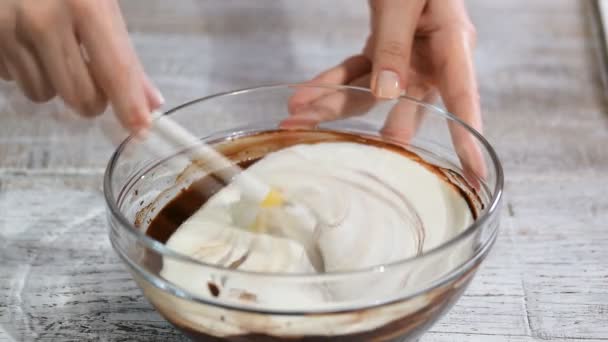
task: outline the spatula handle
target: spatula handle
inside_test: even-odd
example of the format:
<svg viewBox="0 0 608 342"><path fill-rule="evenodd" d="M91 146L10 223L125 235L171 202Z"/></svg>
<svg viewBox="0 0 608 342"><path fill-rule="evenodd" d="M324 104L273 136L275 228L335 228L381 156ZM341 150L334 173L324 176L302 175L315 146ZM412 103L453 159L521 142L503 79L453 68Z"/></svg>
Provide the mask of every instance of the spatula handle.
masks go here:
<svg viewBox="0 0 608 342"><path fill-rule="evenodd" d="M235 181L245 198L258 202L265 201L271 190L269 186L252 175L248 172L243 170L236 164L220 153L211 146L205 143L192 134L186 129L168 116L156 112L152 114L154 118L151 128L145 134L144 140L148 142L146 147L152 152L162 151L162 149L154 145L159 143L166 144L175 150L183 149L192 165L197 165L196 160L210 166L212 170L223 170L216 175L227 178L222 180L228 183Z"/></svg>

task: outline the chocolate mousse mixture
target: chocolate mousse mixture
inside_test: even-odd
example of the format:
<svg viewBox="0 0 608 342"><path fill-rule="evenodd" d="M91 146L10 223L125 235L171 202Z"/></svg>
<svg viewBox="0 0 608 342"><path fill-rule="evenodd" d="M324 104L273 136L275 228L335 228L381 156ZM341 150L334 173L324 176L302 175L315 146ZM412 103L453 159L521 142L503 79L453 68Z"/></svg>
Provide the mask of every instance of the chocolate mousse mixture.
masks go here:
<svg viewBox="0 0 608 342"><path fill-rule="evenodd" d="M483 208L483 204L475 189L469 186L461 176L453 171L429 164L417 155L398 145L379 140L375 138L353 134L322 131L300 131L294 132L272 131L257 134L251 143L247 143L250 137L224 142L225 146L220 150L245 169L253 164L266 154L279 149L301 143L336 142L342 141L355 142L376 146L394 151L421 164L453 186L466 200L475 219ZM336 336L296 336L282 337L257 333L219 338L192 329L170 315L161 311L169 321L197 341L401 341L404 337L417 335L449 308L464 289L478 266L474 265L470 270L428 294L431 299L428 305L416 312L400 318L386 325L373 330L350 335ZM207 200L225 186L222 180L212 174L197 181L177 195L174 199L164 206L147 227L147 235L161 242L165 243L184 221L194 214ZM147 256L147 264L160 272L163 261L158 257L151 258ZM264 145L269 148L264 151Z"/></svg>
<svg viewBox="0 0 608 342"><path fill-rule="evenodd" d="M275 131L262 133L265 142L268 139L279 146L273 146L272 151L300 143L313 143L333 141L346 141L367 144L387 149L399 153L420 163L452 185L460 192L467 202L474 218L477 218L479 211L483 209L483 205L477 195L475 190L469 187L463 188L466 183L462 177L453 171L437 167L426 162L417 155L400 146L369 137L353 134L332 132L304 131L292 132ZM195 182L176 197L161 210L148 226L147 235L161 242L165 243L181 224L191 216L212 196L225 186L224 182L218 177L211 174ZM248 155L247 150L252 146L234 144L235 149L229 149L229 155L243 156ZM237 160L238 164L243 170L255 163L260 157ZM457 185L452 179L458 179Z"/></svg>

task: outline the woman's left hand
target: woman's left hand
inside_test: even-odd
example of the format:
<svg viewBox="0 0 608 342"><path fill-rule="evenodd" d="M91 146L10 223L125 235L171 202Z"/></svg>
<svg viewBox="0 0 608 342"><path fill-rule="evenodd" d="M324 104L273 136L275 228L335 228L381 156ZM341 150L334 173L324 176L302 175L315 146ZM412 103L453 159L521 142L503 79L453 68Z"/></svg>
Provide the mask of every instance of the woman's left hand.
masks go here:
<svg viewBox="0 0 608 342"><path fill-rule="evenodd" d="M439 93L448 110L480 132L482 127L478 90L473 60L473 51L476 41L475 29L468 16L463 0L370 0L371 16L371 33L361 54L350 57L338 65L319 74L309 83L334 84L345 84L369 87L377 98L395 98L403 93L426 102L433 102ZM353 113L344 113L350 105L340 100L332 89L300 88L291 99L289 105L292 115L285 125L314 125L320 122L333 120ZM388 115L383 131L384 135L405 142L411 139L422 119L420 115L403 115L407 111L396 108ZM454 125L450 125L452 137L461 160L470 167L482 173L479 160L481 156L472 135L463 130L456 129ZM334 110L314 110L332 106Z"/></svg>

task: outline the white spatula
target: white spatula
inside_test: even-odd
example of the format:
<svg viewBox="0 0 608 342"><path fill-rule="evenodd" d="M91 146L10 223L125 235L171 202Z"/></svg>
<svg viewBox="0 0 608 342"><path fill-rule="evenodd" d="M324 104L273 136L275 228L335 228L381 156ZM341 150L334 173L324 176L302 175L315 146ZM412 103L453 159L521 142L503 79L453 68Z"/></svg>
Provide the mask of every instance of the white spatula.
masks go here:
<svg viewBox="0 0 608 342"><path fill-rule="evenodd" d="M247 171L242 169L236 164L207 144L193 135L187 130L169 117L158 112L154 112L152 127L140 136L140 140L145 148L151 153L163 157L160 152L164 149L158 144L165 144L173 150L184 150L176 157L183 158L178 162L182 165L199 165L196 161L202 161L213 170L223 170L215 174L227 184L234 182L240 189L244 200L258 204L260 209L264 208L283 207L287 205L298 205L288 201L283 194L257 178ZM316 270L320 271L324 270L322 256L316 243L309 233L290 229L281 229L279 233L273 231L268 233L281 235L297 242L302 245L311 263ZM265 232L263 227L256 227L258 231ZM169 158L175 162L175 158Z"/></svg>

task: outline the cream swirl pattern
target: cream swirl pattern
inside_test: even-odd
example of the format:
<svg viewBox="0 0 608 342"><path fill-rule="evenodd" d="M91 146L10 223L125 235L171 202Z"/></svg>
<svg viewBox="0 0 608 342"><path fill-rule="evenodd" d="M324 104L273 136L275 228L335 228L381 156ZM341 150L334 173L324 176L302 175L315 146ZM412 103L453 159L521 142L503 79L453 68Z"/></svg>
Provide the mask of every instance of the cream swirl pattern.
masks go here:
<svg viewBox="0 0 608 342"><path fill-rule="evenodd" d="M378 147L352 142L321 142L323 143L295 145L269 154L248 169L258 177L286 193L287 197L303 204L309 211L304 211L294 208L290 214L296 224L314 234L323 256L326 272L353 270L376 266L416 256L452 238L473 222L473 216L467 202L454 186L423 165L402 154ZM240 216L248 216L241 206L239 189L229 184L213 196L192 216L180 226L167 242L168 247L206 263L237 269L258 272L295 273L313 273L314 269L299 244L290 240L269 235L247 232L238 227ZM329 297L352 297L360 295L371 288L375 291L388 291L401 283L398 278L391 284L363 284L347 288L317 288L303 287L295 293L275 286L269 289L267 284L240 284L237 278L221 281L224 288L220 295L232 300L253 300L261 304L283 302L321 304ZM207 283L213 281L191 271L189 265L165 260L161 275L184 289L208 297ZM248 295L242 296L246 287Z"/></svg>

